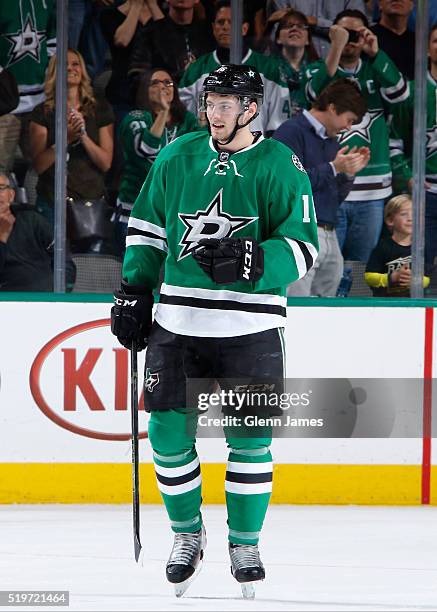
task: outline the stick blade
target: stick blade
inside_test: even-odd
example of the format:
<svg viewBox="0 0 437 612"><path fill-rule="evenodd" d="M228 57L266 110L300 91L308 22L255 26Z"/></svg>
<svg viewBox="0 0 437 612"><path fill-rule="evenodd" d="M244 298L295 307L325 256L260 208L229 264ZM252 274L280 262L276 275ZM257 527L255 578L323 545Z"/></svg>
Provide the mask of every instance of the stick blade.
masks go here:
<svg viewBox="0 0 437 612"><path fill-rule="evenodd" d="M142 546L139 538L135 533L134 538L134 549L135 561L140 564L140 559L142 551Z"/></svg>

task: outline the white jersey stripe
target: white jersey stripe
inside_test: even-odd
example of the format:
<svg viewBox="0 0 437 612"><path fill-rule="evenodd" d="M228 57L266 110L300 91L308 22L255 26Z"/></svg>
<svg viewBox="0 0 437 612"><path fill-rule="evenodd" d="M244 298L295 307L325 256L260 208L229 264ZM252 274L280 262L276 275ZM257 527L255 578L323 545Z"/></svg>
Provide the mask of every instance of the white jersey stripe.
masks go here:
<svg viewBox="0 0 437 612"><path fill-rule="evenodd" d="M354 182L354 188L358 184L370 184L375 183L377 184L386 182L386 184L390 182L392 177L392 172L386 174L380 175L358 176L355 177Z"/></svg>
<svg viewBox="0 0 437 612"><path fill-rule="evenodd" d="M152 238L139 235L133 235L131 236L127 236L126 241L126 247L133 246L151 246L159 249L167 253L168 249L167 244L162 240Z"/></svg>
<svg viewBox="0 0 437 612"><path fill-rule="evenodd" d="M284 237L287 243L290 247L292 249L295 260L296 265L298 272L298 279L303 278L307 272L307 264L301 249L297 242L287 237Z"/></svg>
<svg viewBox="0 0 437 612"><path fill-rule="evenodd" d="M136 229L154 234L160 237L165 238L167 237L167 233L165 229L157 225L140 219L132 216L130 218L129 226Z"/></svg>
<svg viewBox="0 0 437 612"><path fill-rule="evenodd" d="M155 315L155 321L165 329L176 334L199 337L233 337L255 333L284 326L286 317L276 314L258 313L230 310L197 308L192 306L186 306L158 303ZM219 320L221 325L216 325Z"/></svg>
<svg viewBox="0 0 437 612"><path fill-rule="evenodd" d="M287 302L285 297L267 294L248 294L240 292L225 290L214 290L198 288L176 286L163 283L161 287L160 293L171 296L199 298L200 299L233 301L245 303L276 305L285 307Z"/></svg>

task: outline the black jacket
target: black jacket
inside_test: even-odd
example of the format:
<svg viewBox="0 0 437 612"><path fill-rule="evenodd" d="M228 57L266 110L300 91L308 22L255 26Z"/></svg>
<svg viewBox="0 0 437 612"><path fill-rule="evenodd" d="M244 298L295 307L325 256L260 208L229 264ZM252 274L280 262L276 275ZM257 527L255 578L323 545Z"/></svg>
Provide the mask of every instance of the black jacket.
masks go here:
<svg viewBox="0 0 437 612"><path fill-rule="evenodd" d="M130 75L152 68L163 68L169 71L178 82L188 64L214 49L216 45L209 25L203 21L195 21L187 25L178 25L169 16L154 22L148 30L141 33L136 42L132 52L129 70Z"/></svg>
<svg viewBox="0 0 437 612"><path fill-rule="evenodd" d="M14 76L7 69L2 69L0 73L0 116L7 114L14 110L19 105L19 94L17 84Z"/></svg>
<svg viewBox="0 0 437 612"><path fill-rule="evenodd" d="M48 221L30 207L20 206L12 206L10 211L17 217L7 243L0 242L0 291L53 292L53 231ZM76 270L71 257L67 255L66 266L66 273L67 287L71 289L74 283Z"/></svg>

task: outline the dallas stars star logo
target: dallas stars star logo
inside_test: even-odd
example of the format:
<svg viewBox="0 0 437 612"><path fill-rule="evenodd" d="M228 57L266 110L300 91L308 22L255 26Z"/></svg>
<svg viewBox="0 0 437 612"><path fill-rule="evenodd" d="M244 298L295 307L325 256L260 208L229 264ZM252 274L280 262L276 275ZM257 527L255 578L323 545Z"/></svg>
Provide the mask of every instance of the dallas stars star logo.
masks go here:
<svg viewBox="0 0 437 612"><path fill-rule="evenodd" d="M426 136L426 157L427 159L434 155L437 151L437 132L436 125L432 128L427 129Z"/></svg>
<svg viewBox="0 0 437 612"><path fill-rule="evenodd" d="M359 136L365 140L369 143L371 142L370 130L373 124L377 119L383 115L383 111L378 109L367 112L364 116L361 122L353 125L351 129L340 134L338 138L339 145L342 145L348 140L354 136Z"/></svg>
<svg viewBox="0 0 437 612"><path fill-rule="evenodd" d="M187 228L179 244L183 247L178 258L180 260L187 256L194 250L200 240L206 238L221 238L230 237L235 232L250 224L258 219L258 217L242 217L232 216L222 211L222 196L223 188L214 197L206 210L198 211L194 214L187 214L179 213L179 218Z"/></svg>
<svg viewBox="0 0 437 612"><path fill-rule="evenodd" d="M27 56L33 58L39 63L40 61L40 55L41 43L46 37L45 32L37 30L30 15L28 15L22 29L14 34L4 35L12 44L12 45L9 51L10 60L7 65L11 65Z"/></svg>

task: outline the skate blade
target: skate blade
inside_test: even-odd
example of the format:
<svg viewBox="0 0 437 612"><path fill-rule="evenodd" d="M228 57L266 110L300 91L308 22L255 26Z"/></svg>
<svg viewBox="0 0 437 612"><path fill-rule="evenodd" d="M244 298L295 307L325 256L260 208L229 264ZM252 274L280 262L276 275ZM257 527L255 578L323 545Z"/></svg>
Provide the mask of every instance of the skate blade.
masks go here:
<svg viewBox="0 0 437 612"><path fill-rule="evenodd" d="M202 567L203 563L203 557L199 562L198 566L193 574L186 580L178 584L174 584L174 589L175 595L178 599L183 596L191 584L195 579L199 573Z"/></svg>
<svg viewBox="0 0 437 612"><path fill-rule="evenodd" d="M243 597L245 599L255 599L255 582L247 582L245 583L240 583L241 588Z"/></svg>

